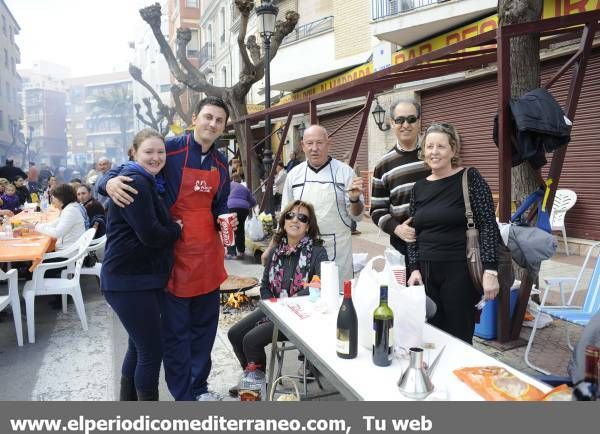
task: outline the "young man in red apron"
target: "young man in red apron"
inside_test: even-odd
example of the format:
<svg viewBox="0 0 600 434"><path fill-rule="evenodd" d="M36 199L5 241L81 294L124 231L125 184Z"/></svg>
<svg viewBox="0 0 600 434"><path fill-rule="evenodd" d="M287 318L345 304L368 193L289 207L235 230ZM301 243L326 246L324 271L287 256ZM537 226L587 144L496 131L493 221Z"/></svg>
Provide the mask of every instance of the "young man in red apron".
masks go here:
<svg viewBox="0 0 600 434"><path fill-rule="evenodd" d="M218 233L217 216L228 212L227 203L230 183L226 157L214 148L214 143L223 132L229 115L228 109L221 99L209 97L199 102L193 116L194 132L166 140L167 160L164 171L165 187L165 200L173 218L182 220L185 229L175 246L173 271L163 297L162 318L163 360L167 385L175 400L218 400L219 396L209 391L207 381L211 368L211 353L218 325L220 293L218 289L227 276L224 266L224 249ZM133 200L126 192L135 193L122 176L105 182L107 191L115 203L125 206Z"/></svg>

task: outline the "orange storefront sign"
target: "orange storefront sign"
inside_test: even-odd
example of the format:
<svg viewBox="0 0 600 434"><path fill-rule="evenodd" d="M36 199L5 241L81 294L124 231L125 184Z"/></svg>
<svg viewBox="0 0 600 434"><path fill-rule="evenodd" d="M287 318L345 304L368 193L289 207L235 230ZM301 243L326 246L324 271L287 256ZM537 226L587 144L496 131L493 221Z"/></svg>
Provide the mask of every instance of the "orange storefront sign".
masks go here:
<svg viewBox="0 0 600 434"><path fill-rule="evenodd" d="M417 44L413 45L392 53L392 65L397 65L417 57L474 37L491 30L495 30L498 26L498 15L494 14L479 20ZM349 71L302 90L284 96L278 104L282 104L312 96L331 89L373 73L373 64L370 62L363 65L356 67ZM600 0L544 0L542 15L544 19L592 11L600 9ZM466 50L473 51L477 50L481 47L471 47Z"/></svg>

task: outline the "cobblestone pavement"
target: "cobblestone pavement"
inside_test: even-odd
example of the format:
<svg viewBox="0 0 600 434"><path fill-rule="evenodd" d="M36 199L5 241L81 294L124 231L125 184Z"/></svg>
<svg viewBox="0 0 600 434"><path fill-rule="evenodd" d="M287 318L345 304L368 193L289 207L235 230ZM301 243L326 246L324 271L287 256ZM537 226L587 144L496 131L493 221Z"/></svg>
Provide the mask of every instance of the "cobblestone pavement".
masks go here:
<svg viewBox="0 0 600 434"><path fill-rule="evenodd" d="M17 348L12 318L5 312L0 313L0 400L113 400L118 387L120 367L127 343L127 337L121 325L100 293L96 279L90 276L82 276L82 282L89 326L88 332L84 332L71 304L67 314L52 310L47 304L47 297L37 297L36 302L36 343ZM227 339L227 329L246 313L233 310L224 310L221 316L216 342L212 353L213 367L209 381L212 389L224 395L231 386L237 383L241 370ZM539 331L531 356L533 362L554 373L564 375L570 352L566 344L564 323L556 321L552 325ZM362 234L353 236L353 252L367 252L369 256L382 254L388 243L388 237L379 233L370 220L365 219L358 227ZM479 349L520 370L535 375L535 371L526 366L523 358L524 346L506 350L500 349L481 339L476 339L474 345ZM541 277L576 275L583 258L558 256L542 264ZM261 277L263 268L248 257L245 261L227 260L226 265L230 274ZM294 374L300 365L295 352L289 351L284 362L284 374ZM171 399L161 374L160 392L161 400ZM568 325L574 339L579 337L580 327ZM314 382L309 385L310 393L320 391ZM521 336L526 339L531 329L524 327ZM553 292L549 298L555 304L558 300L558 295ZM0 285L0 294L6 293L6 286ZM343 399L338 395L325 399ZM332 389L324 380L325 390ZM583 293L576 296L580 300L584 297Z"/></svg>

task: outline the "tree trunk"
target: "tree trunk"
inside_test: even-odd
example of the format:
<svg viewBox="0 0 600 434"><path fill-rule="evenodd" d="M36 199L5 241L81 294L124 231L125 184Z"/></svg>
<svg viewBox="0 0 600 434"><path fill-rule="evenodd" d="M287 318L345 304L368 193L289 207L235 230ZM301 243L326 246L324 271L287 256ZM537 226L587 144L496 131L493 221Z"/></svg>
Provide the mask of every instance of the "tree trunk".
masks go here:
<svg viewBox="0 0 600 434"><path fill-rule="evenodd" d="M510 48L511 80L511 98L517 98L535 88L539 87L540 79L539 34L532 33L525 36L512 37ZM534 21L540 18L543 4L543 0L499 0L498 12L500 25L514 24ZM529 164L526 162L512 168L512 199L519 204L532 192L538 187L534 171Z"/></svg>
<svg viewBox="0 0 600 434"><path fill-rule="evenodd" d="M252 183L247 186L252 192L257 191L256 196L259 201L263 194L259 188L260 184L260 173L262 173L263 168L255 150L251 150L250 154L251 160L248 167L247 154L247 147L254 145L253 137L249 136L244 123L234 123L234 128L240 152L241 161L244 169L247 173L249 167L251 167ZM245 99L240 100L234 96L233 92L226 91L224 95L224 99L230 107L231 111L231 118L235 120L248 115Z"/></svg>
<svg viewBox="0 0 600 434"><path fill-rule="evenodd" d="M511 89L511 98L517 98L539 86L540 80L539 34L535 33L511 38L510 45ZM499 26L534 21L540 19L544 0L499 0L498 6ZM519 206L525 198L539 187L534 171L527 161L511 169L511 179L512 183L511 198ZM525 270L513 263L516 278L523 281Z"/></svg>

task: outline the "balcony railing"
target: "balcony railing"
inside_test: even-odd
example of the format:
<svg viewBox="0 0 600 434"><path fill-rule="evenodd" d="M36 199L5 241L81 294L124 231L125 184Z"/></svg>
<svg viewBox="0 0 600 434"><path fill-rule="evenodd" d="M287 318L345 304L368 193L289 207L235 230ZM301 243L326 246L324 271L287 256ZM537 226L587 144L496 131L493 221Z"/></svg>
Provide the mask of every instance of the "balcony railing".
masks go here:
<svg viewBox="0 0 600 434"><path fill-rule="evenodd" d="M387 17L400 14L427 6L448 1L449 0L372 0L372 19L376 20Z"/></svg>
<svg viewBox="0 0 600 434"><path fill-rule="evenodd" d="M214 60L215 50L215 44L211 42L208 43L207 43L200 49L200 53L199 57L200 61L200 66L204 65L205 64L210 61Z"/></svg>
<svg viewBox="0 0 600 434"><path fill-rule="evenodd" d="M287 44L303 39L331 30L333 27L333 16L329 16L324 18L323 18L301 26L295 29L283 39L281 45Z"/></svg>

